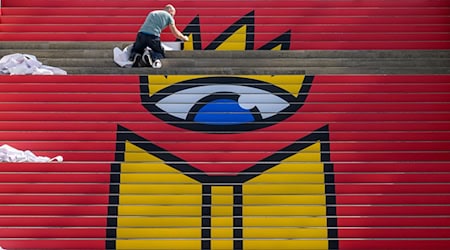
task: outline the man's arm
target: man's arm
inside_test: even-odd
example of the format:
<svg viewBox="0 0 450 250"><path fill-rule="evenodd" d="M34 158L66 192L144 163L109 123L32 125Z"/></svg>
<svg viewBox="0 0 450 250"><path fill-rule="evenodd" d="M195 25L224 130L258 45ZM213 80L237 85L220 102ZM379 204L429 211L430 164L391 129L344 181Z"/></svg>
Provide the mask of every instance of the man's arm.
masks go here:
<svg viewBox="0 0 450 250"><path fill-rule="evenodd" d="M188 37L184 35L179 31L175 25L176 24L170 24L169 27L173 35L177 38L183 41L188 41L189 39Z"/></svg>

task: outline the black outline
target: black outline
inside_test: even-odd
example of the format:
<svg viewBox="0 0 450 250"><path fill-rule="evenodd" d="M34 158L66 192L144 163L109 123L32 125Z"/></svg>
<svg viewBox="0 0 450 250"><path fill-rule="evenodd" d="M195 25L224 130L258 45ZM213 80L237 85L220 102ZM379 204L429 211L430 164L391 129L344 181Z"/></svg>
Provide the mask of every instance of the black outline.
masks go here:
<svg viewBox="0 0 450 250"><path fill-rule="evenodd" d="M124 158L126 140L133 144L148 152L158 152L152 154L166 162L166 164L181 172L187 172L186 176L198 181L202 186L202 237L201 242L202 246L202 250L206 250L210 249L211 241L210 237L211 215L210 207L211 203L211 185L222 185L230 183L236 183L228 186L233 186L234 206L233 214L234 218L234 236L242 236L243 232L242 217L242 185L247 181L260 175L254 173L261 173L277 165L283 160L299 152L303 149L319 141L321 146L321 160L324 165L324 178L327 212L328 239L329 249L338 249L337 228L335 188L334 179L333 166L330 160L329 132L328 125L318 129L310 134L293 142L292 144L280 150L276 153L264 159L259 163L241 172L234 176L208 176L203 172L191 166L186 162L160 147L120 125L118 125L117 132L117 141L115 158L116 162L123 162ZM114 249L117 225L117 212L119 189L116 181L120 180L120 169L121 163L111 163L110 203L108 207L108 225L106 245L107 249ZM239 250L244 249L242 237L236 237L234 240L234 250ZM267 164L266 161L275 163ZM117 194L112 192L117 190Z"/></svg>
<svg viewBox="0 0 450 250"><path fill-rule="evenodd" d="M202 249L210 249L211 247L211 217L212 217L211 213L212 197L212 186L207 184L203 184L202 187L202 222L201 237L202 237L201 241L201 245Z"/></svg>
<svg viewBox="0 0 450 250"><path fill-rule="evenodd" d="M111 171L110 180L108 213L107 222L106 236L105 247L107 250L112 249L116 249L116 241L117 233L116 235L118 207L119 203L120 185L120 175L121 163L111 163ZM124 162L124 154L120 154L117 152L125 152L125 143L120 143L119 132L116 135L116 151L115 158L116 162Z"/></svg>
<svg viewBox="0 0 450 250"><path fill-rule="evenodd" d="M233 250L243 250L243 193L242 183L241 185L234 185L233 188L233 222L233 235L234 241L233 246Z"/></svg>
<svg viewBox="0 0 450 250"><path fill-rule="evenodd" d="M290 50L291 38L291 31L289 30L263 46L258 49L259 50L271 50L279 45L281 45L281 50Z"/></svg>
<svg viewBox="0 0 450 250"><path fill-rule="evenodd" d="M205 50L215 50L221 45L230 37L235 34L235 32L244 26L247 26L245 46L245 50L253 50L254 46L254 27L255 23L254 14L255 11L253 10L234 23L206 47Z"/></svg>
<svg viewBox="0 0 450 250"><path fill-rule="evenodd" d="M183 31L182 33L186 35L192 34L193 51L194 50L202 50L201 34L200 23L200 17L197 15L186 27ZM182 43L183 47L182 50L184 50L184 43Z"/></svg>
<svg viewBox="0 0 450 250"><path fill-rule="evenodd" d="M196 78L177 83L159 91L151 96L149 92L149 80L148 76L140 76L140 82L141 100L143 107L160 119L174 126L194 131L200 131L206 133L236 133L255 130L271 126L290 117L302 107L309 93L314 76L306 76L301 84L301 88L297 97L294 96L282 89L272 84L254 79L239 77L217 77L215 76ZM227 125L228 126L201 124L186 120L180 119L169 114L155 105L160 100L171 94L184 89L206 85L221 84L230 84L230 82L243 86L247 86L267 91L283 99L291 105L282 111L278 115L262 120L243 124Z"/></svg>

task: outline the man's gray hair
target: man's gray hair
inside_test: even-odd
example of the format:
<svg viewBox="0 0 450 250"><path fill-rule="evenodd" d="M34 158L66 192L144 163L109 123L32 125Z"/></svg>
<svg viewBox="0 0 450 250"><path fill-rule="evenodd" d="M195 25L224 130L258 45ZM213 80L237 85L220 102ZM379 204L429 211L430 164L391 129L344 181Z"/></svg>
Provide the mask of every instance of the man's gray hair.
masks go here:
<svg viewBox="0 0 450 250"><path fill-rule="evenodd" d="M169 4L167 4L164 9L167 11L175 11L175 7L173 5Z"/></svg>

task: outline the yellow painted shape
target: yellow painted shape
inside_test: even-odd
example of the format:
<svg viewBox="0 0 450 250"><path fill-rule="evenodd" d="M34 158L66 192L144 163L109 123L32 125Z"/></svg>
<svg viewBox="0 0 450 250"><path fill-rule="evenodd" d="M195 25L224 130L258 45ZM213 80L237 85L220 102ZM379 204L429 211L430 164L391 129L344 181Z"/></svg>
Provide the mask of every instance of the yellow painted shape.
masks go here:
<svg viewBox="0 0 450 250"><path fill-rule="evenodd" d="M173 75L169 76L161 75L149 75L148 78L149 90L149 94L150 96L162 90L163 89L168 87L176 83L188 80L198 78L194 76L184 75Z"/></svg>
<svg viewBox="0 0 450 250"><path fill-rule="evenodd" d="M127 250L131 249L136 250L197 250L201 249L201 241L197 239L193 240L179 239L176 240L172 239L141 239L135 240L130 239L126 240L116 240L116 249L122 249Z"/></svg>
<svg viewBox="0 0 450 250"><path fill-rule="evenodd" d="M152 228L148 227L146 228L128 228L127 230L123 230L118 233L117 238L129 238L140 239L151 238L164 239L168 238L172 239L183 238L188 238L199 239L201 236L201 230L195 229L197 230L191 230L193 229L188 227L180 228L162 228L164 227L158 228Z"/></svg>
<svg viewBox="0 0 450 250"><path fill-rule="evenodd" d="M178 216L182 215L187 216L201 216L201 211L200 206L178 206L156 205L138 205L140 206L132 205L120 205L118 209L119 211L119 216L166 216Z"/></svg>
<svg viewBox="0 0 450 250"><path fill-rule="evenodd" d="M269 83L282 89L296 97L297 97L299 93L306 75L236 75L235 77L247 78L250 79L257 80ZM181 82L188 80L203 78L208 77L222 77L224 78L228 76L214 75L172 75L168 76L162 75L148 75L149 88L150 96L160 91L165 88L170 86L176 83Z"/></svg>
<svg viewBox="0 0 450 250"><path fill-rule="evenodd" d="M219 216L215 216L211 218L211 225L214 225L216 227L232 227L233 225L233 221L232 219L231 221L229 216L222 216L224 217Z"/></svg>
<svg viewBox="0 0 450 250"><path fill-rule="evenodd" d="M324 166L321 160L320 142L316 142L310 146L287 158L274 167L243 184L243 221L244 247L250 249L327 249L329 241L304 240L314 238L326 240L328 236L324 170ZM308 181L315 188L314 192L306 188L304 182ZM305 162L311 162L310 166L305 168ZM299 165L294 163L303 162ZM306 219L313 218L313 221ZM279 192L283 190L284 194ZM297 239L300 241L291 241Z"/></svg>
<svg viewBox="0 0 450 250"><path fill-rule="evenodd" d="M226 240L217 240L211 241L211 250L226 250L233 249L233 242L232 240L228 240L224 239Z"/></svg>
<svg viewBox="0 0 450 250"><path fill-rule="evenodd" d="M213 227L211 231L211 235L212 241L219 239L223 240L224 239L228 239L233 240L233 227L223 228L225 227L218 228L220 227Z"/></svg>
<svg viewBox="0 0 450 250"><path fill-rule="evenodd" d="M250 225L257 227L276 227L274 226L281 227L319 227L323 226L323 220L326 218L319 216L309 216L303 215L305 216L284 216L280 217L275 220L267 219L266 217L256 216L246 216L245 221Z"/></svg>
<svg viewBox="0 0 450 250"><path fill-rule="evenodd" d="M251 238L268 239L272 238L273 239L279 239L283 238L296 239L314 238L327 239L327 232L326 228L301 228L295 227L281 228L281 227L274 231L272 228L262 228L246 227L244 231L244 238Z"/></svg>
<svg viewBox="0 0 450 250"><path fill-rule="evenodd" d="M283 160L278 165L243 184L243 223L244 249L328 249L328 236L323 165L320 161L320 141ZM201 249L201 223L202 185L166 164L161 160L127 141L125 149L125 161L121 166L121 185L118 212L116 249ZM233 249L233 186L211 186L211 250Z"/></svg>
<svg viewBox="0 0 450 250"><path fill-rule="evenodd" d="M165 174L156 174L134 173L130 174L124 173L122 174L121 175L121 183L147 183L150 181L155 184L158 183L158 184L163 183L170 183L179 184L188 183L186 184L192 183L192 179L188 178L186 178L186 176L182 174L173 174L169 173ZM157 164L149 163L148 166L157 167L159 167L165 164Z"/></svg>
<svg viewBox="0 0 450 250"><path fill-rule="evenodd" d="M296 157L285 160L285 162L290 161L294 164L295 164L297 169L296 170L290 169L291 173L309 174L314 173L320 173L323 171L319 169L324 166L321 164L323 163L316 163L309 161L304 160L306 159L300 159L297 157ZM277 172L279 169L272 169L269 171L273 174L277 174L275 173L281 174L285 174L287 173L283 171ZM306 154L306 153L302 155L306 158L309 158L306 156L310 156L312 158L316 157L316 153L310 153ZM315 172L318 170L318 168L320 172Z"/></svg>
<svg viewBox="0 0 450 250"><path fill-rule="evenodd" d="M189 40L190 41L184 42L183 46L183 50L187 50L192 51L194 50L194 45L193 34L189 34L188 36Z"/></svg>
<svg viewBox="0 0 450 250"><path fill-rule="evenodd" d="M233 216L234 192L232 186L212 186L211 191L211 212L212 218L221 218L219 219L211 220L211 250L220 249L225 246L233 245L233 230L234 232L233 223ZM221 224L214 224L215 221ZM227 239L229 240L222 240Z"/></svg>
<svg viewBox="0 0 450 250"><path fill-rule="evenodd" d="M254 195L284 195L288 194L288 195L292 194L296 195L300 193L303 194L324 194L324 188L323 184L270 184L270 189L268 184L245 184L246 193Z"/></svg>
<svg viewBox="0 0 450 250"><path fill-rule="evenodd" d="M131 143L126 141L125 146L124 162L121 166L121 174L120 179L121 183L118 209L116 249L200 249L201 239L201 207L202 185L177 170L166 164L162 160ZM129 218L149 218L138 221ZM169 225L165 224L172 217L178 220L171 220ZM183 195L187 189L192 195ZM160 215L162 217L161 221L155 222ZM133 162L145 162L148 164L137 164ZM172 241L166 241L169 237ZM146 190L141 192L138 190Z"/></svg>
<svg viewBox="0 0 450 250"><path fill-rule="evenodd" d="M213 194L212 197L212 204L215 205L232 205L233 203L233 198L232 193L229 195L217 194ZM225 188L229 188L231 189L233 188L229 186ZM214 188L213 189L214 191Z"/></svg>
<svg viewBox="0 0 450 250"><path fill-rule="evenodd" d="M197 195L188 195L178 194L174 195L162 194L158 194L156 195L120 195L120 203L126 205L149 205L153 204L172 205L180 204L181 205L202 205L202 200L201 196Z"/></svg>
<svg viewBox="0 0 450 250"><path fill-rule="evenodd" d="M270 204L277 205L275 204L282 205L307 205L313 204L318 205L322 205L326 203L324 195L272 195L269 201L264 193L263 195L246 195L245 200L247 205L258 204Z"/></svg>
<svg viewBox="0 0 450 250"><path fill-rule="evenodd" d="M132 155L137 157L141 157L142 161L140 162L126 162L122 163L122 167L124 169L120 172L123 173L144 173L142 168L146 168L146 165L149 164L149 159L151 160L151 163L162 163L162 162L159 158L155 157L148 157L148 153L139 151L135 153L127 155L129 157ZM147 169L145 173L174 173L178 171L171 169L166 169L163 167L157 167L159 168L155 168L151 169L151 172Z"/></svg>
<svg viewBox="0 0 450 250"><path fill-rule="evenodd" d="M323 166L321 162L321 151L319 143L315 143L305 149L299 153L287 158L276 168L271 168L268 172L286 171L293 172L302 172L307 171L308 167L303 167L307 164L301 164L302 168L300 169L296 167L292 167L293 163L302 162L302 163L306 162L310 162L311 164L309 168L311 172L323 172Z"/></svg>
<svg viewBox="0 0 450 250"><path fill-rule="evenodd" d="M328 250L328 240L307 240L285 239L278 239L276 240L246 240L244 243L244 249L248 249L269 250L279 249L288 250Z"/></svg>
<svg viewBox="0 0 450 250"><path fill-rule="evenodd" d="M127 184L120 184L120 191L121 195L128 194L140 194L151 195L170 194L174 195L183 194L197 194L201 193L201 187L197 184L171 185L173 184L154 184L150 186L152 188L143 188L142 184L136 184L131 183Z"/></svg>
<svg viewBox="0 0 450 250"><path fill-rule="evenodd" d="M299 93L306 75L255 75L250 78L253 79L258 80L269 83L282 89L296 97L297 97Z"/></svg>
<svg viewBox="0 0 450 250"><path fill-rule="evenodd" d="M302 184L315 183L322 183L324 178L323 174L319 174L315 173L314 174L306 173L305 174L297 173L285 174L287 173L283 174L273 174L270 176L270 180L264 179L260 179L257 183L257 181L253 182L254 184L258 183L259 184L282 183L298 183Z"/></svg>
<svg viewBox="0 0 450 250"><path fill-rule="evenodd" d="M276 206L270 205L262 204L258 206L254 205L250 206L243 206L244 222L246 216L267 216L265 219L277 220L276 216L323 216L326 212L326 207L317 205L313 206L306 206L295 205L285 206L279 205L281 206ZM249 226L245 222L243 226ZM270 196L267 196L267 200L271 198ZM272 216L273 218L268 217Z"/></svg>
<svg viewBox="0 0 450 250"><path fill-rule="evenodd" d="M271 49L273 50L277 50L277 51L282 49L282 45L280 44L275 47Z"/></svg>
<svg viewBox="0 0 450 250"><path fill-rule="evenodd" d="M217 50L245 50L246 46L246 41L247 27L248 26L244 25L219 45L216 49Z"/></svg>
<svg viewBox="0 0 450 250"><path fill-rule="evenodd" d="M176 227L180 227L180 220L182 220L185 227L198 227L198 217L176 216L121 216L121 226L126 227L149 227L153 228Z"/></svg>

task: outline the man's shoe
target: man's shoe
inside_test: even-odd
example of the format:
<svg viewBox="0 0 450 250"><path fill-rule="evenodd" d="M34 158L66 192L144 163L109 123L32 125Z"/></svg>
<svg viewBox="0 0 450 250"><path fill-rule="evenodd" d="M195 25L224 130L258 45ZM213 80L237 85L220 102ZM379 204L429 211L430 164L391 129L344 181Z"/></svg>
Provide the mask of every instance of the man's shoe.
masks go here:
<svg viewBox="0 0 450 250"><path fill-rule="evenodd" d="M131 61L133 62L132 67L139 67L140 62L142 57L140 54L134 54L131 58L130 62Z"/></svg>
<svg viewBox="0 0 450 250"><path fill-rule="evenodd" d="M152 65L153 68L161 68L162 66L162 64L160 60L158 59L154 61Z"/></svg>
<svg viewBox="0 0 450 250"><path fill-rule="evenodd" d="M141 63L143 67L151 67L153 63L151 57L150 53L147 51L145 52L143 53L145 54L143 54Z"/></svg>

